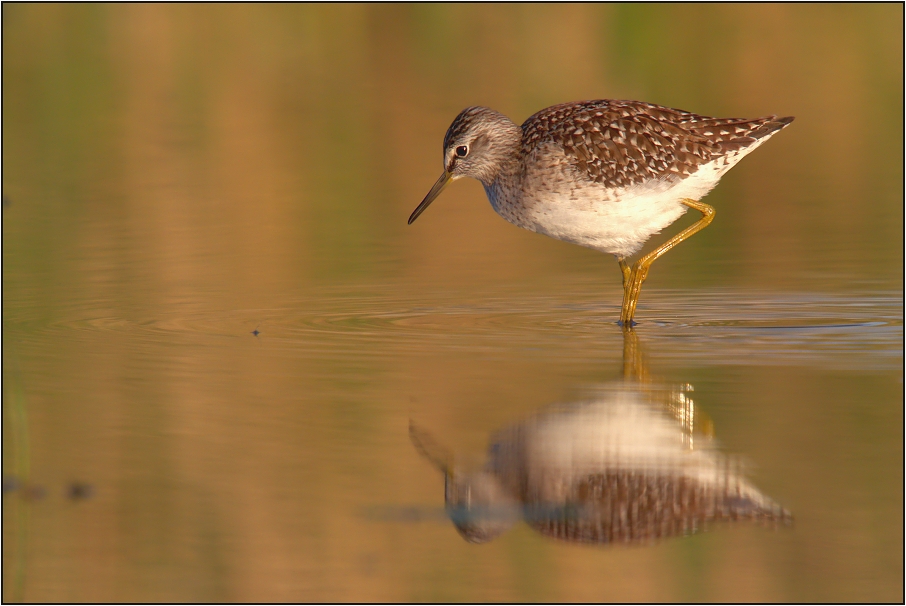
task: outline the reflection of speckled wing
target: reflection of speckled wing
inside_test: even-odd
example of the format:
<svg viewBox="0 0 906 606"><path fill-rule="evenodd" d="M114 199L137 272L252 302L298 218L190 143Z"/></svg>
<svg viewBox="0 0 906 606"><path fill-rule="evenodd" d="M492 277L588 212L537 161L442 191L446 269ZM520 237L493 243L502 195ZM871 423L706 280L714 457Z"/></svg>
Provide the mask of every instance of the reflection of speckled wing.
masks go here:
<svg viewBox="0 0 906 606"><path fill-rule="evenodd" d="M524 151L528 158L536 148L550 141L562 143L567 157L580 174L592 181L611 187L625 187L657 178L685 177L697 171L700 166L754 144L757 140L786 126L793 119L770 116L750 120L711 118L642 102L599 100L563 104L547 108L530 117L522 126Z"/></svg>
<svg viewBox="0 0 906 606"><path fill-rule="evenodd" d="M767 500L759 502L732 483L719 487L706 485L691 478L679 475L614 470L589 476L575 485L560 518L542 515L549 510L542 509L539 516L528 515L526 521L541 534L566 541L603 544L614 543L646 543L669 537L692 534L710 522L734 520L754 520L772 524L788 524L793 520L789 512Z"/></svg>

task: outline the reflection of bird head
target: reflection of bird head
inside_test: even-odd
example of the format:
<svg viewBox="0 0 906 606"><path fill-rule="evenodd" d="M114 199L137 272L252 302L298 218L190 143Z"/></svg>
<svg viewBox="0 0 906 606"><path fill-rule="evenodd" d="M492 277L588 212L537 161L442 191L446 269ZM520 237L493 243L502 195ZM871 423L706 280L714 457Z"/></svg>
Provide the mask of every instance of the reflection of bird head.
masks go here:
<svg viewBox="0 0 906 606"><path fill-rule="evenodd" d="M483 543L492 540L510 528L520 518L521 504L500 483L496 475L483 470L474 473L462 474L447 473L445 480L445 501L447 513L462 536L468 541L474 543Z"/></svg>
<svg viewBox="0 0 906 606"><path fill-rule="evenodd" d="M420 454L445 475L445 504L447 513L462 536L470 542L479 543L490 541L509 528L518 520L521 509L518 500L508 493L493 473L485 470L469 473L454 470L453 456L435 441L427 432L410 421L410 439Z"/></svg>

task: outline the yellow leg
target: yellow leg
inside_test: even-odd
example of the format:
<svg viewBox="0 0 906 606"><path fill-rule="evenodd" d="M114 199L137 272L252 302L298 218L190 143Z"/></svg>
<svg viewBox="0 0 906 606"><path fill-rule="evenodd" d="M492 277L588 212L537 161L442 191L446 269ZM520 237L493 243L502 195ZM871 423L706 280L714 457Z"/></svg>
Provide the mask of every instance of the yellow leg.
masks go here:
<svg viewBox="0 0 906 606"><path fill-rule="evenodd" d="M623 276L622 282L624 290L624 293L629 283L631 275L631 268L624 258L618 258L618 262Z"/></svg>
<svg viewBox="0 0 906 606"><path fill-rule="evenodd" d="M678 244L696 233L711 223L715 213L714 209L709 205L689 199L684 199L683 204L702 213L702 218L639 260L632 266L631 270L623 259L618 259L623 275L624 294L620 320L620 325L629 329L633 324L633 318L642 284L646 278L651 264L658 258Z"/></svg>

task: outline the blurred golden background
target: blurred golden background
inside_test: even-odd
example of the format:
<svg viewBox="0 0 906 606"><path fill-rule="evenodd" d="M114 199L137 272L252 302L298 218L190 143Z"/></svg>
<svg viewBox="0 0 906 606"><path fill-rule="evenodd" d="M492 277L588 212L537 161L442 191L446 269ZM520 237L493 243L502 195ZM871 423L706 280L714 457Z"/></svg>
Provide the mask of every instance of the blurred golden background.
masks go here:
<svg viewBox="0 0 906 606"><path fill-rule="evenodd" d="M701 601L897 601L902 599L903 6L897 4L363 5L3 4L3 278L4 476L47 490L42 498L4 487L4 599L35 601ZM552 542L522 528L482 548L463 543L449 523L388 523L361 513L376 504L442 507L443 480L414 453L406 433L413 416L463 450L481 451L491 431L620 373L619 272L613 258L514 228L493 213L478 182L457 182L411 227L405 220L440 173L442 135L460 109L480 103L521 121L548 104L592 98L637 99L715 116L795 115L796 122L733 169L706 200L718 210L713 225L655 264L639 305L640 335L657 376L694 386L725 448L756 462L756 483L797 515L795 529L775 533L737 526L641 549L590 548ZM67 501L64 486L76 480L92 483L92 498ZM774 328L805 325L816 330L745 332L753 317ZM647 248L692 222L687 216Z"/></svg>

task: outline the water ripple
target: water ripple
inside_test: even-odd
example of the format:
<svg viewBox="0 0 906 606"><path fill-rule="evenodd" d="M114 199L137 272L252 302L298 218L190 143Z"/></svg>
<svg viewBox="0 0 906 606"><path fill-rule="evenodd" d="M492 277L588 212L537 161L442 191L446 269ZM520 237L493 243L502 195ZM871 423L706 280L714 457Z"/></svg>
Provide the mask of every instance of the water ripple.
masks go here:
<svg viewBox="0 0 906 606"><path fill-rule="evenodd" d="M417 298L382 293L325 292L303 300L294 300L266 309L215 310L182 304L154 317L123 318L113 314L70 309L66 320L50 321L6 315L7 325L36 338L49 332L107 332L145 341L256 338L252 331L276 346L323 355L356 355L380 347L428 350L439 347L472 348L553 347L580 356L619 335L617 304L589 298L588 293L561 292L553 295L501 296L469 301ZM776 293L764 295L738 291L651 291L647 292L638 313L638 332L657 355L683 357L710 364L776 364L779 360L828 363L841 368L888 367L901 364L903 347L903 302L899 294L886 292L848 295L812 293Z"/></svg>

